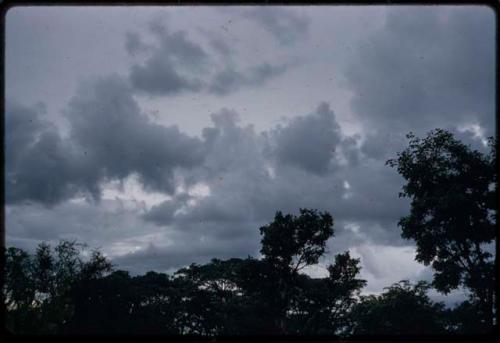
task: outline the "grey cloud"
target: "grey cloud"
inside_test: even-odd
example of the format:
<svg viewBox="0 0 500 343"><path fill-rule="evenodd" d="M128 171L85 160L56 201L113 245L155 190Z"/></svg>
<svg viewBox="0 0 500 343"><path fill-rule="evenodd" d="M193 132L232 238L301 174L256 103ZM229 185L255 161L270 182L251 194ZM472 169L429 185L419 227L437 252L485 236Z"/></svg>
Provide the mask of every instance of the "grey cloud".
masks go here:
<svg viewBox="0 0 500 343"><path fill-rule="evenodd" d="M181 193L170 199L152 207L143 217L144 220L155 223L161 225L169 224L173 221L175 213L187 205L187 201L192 198L186 193Z"/></svg>
<svg viewBox="0 0 500 343"><path fill-rule="evenodd" d="M144 212L120 210L109 205L100 212L97 204L72 205L68 203L54 207L52 211L29 208L32 215L22 219L19 213L29 207L20 207L9 215L9 235L14 239L21 240L31 236L43 239L75 237L93 244L101 241L106 252L121 246L122 253L112 259L119 267L143 273L146 269L166 270L194 262L205 262L214 257L257 256L259 245L258 227L271 221L276 210L296 214L300 207L314 208L330 211L335 218L337 235L329 244L332 252L342 251L365 242L394 245L400 245L400 233L394 222L406 209L397 197L401 180L378 160L360 159L356 150L358 138L343 136L328 105L323 103L310 115L297 118L284 127L259 134L250 126L242 126L235 111L224 109L212 115L213 125L203 130L203 141L187 137L175 128L168 128L150 123L141 115L126 83L116 76L82 87L65 111L71 127L70 136L73 142L73 154L84 161L80 169L89 168L88 173L98 181L106 179L121 179L135 171L150 189L171 190L171 170L180 166L185 168L182 173L187 188L202 182L210 188L209 194L198 198L187 191L175 194L170 199ZM315 173L289 162L285 163L269 152L269 142L275 140L282 143L278 138L283 130L307 145L307 137L312 137L315 148L321 149L323 142L333 141L344 156L354 155L355 164L339 164L333 169ZM347 224L354 222L359 225L359 236L350 236ZM157 162L164 174L157 175L149 171ZM40 226L33 223L37 213L45 213L41 217ZM329 164L331 151L325 149L323 156ZM34 227L48 227L36 234ZM139 246L123 254L123 248ZM293 163L302 163L298 154ZM316 135L324 138L315 143ZM315 161L315 167L324 163ZM205 158L197 159L203 153ZM53 219L48 219L49 212Z"/></svg>
<svg viewBox="0 0 500 343"><path fill-rule="evenodd" d="M202 84L200 80L195 78L187 78L179 74L174 66L167 60L160 56L155 56L147 61L145 65L134 65L131 69L130 76L130 80L136 89L151 95L159 95L176 94L185 91L199 91Z"/></svg>
<svg viewBox="0 0 500 343"><path fill-rule="evenodd" d="M5 139L5 154L6 160L5 168L6 176L5 181L6 203L16 203L28 200L41 202L51 206L56 203L80 190L82 180L77 169L77 162L67 144L60 136L55 126L45 121L39 107L30 108L8 100L6 104L5 120L7 128Z"/></svg>
<svg viewBox="0 0 500 343"><path fill-rule="evenodd" d="M231 47L230 42L227 37L221 36L219 32L207 28L203 26L198 26L196 29L197 32L205 38L208 43L208 46L226 62L234 62L233 59L235 52L235 50Z"/></svg>
<svg viewBox="0 0 500 343"><path fill-rule="evenodd" d="M239 114L233 110L227 109L222 110L210 116L215 126L207 128L203 131L207 146L207 153L203 165L203 170L193 175L194 179L216 181L222 176L243 170L249 173L260 174L263 168L264 160L262 153L262 142L261 138L254 130L252 126L243 127L239 125ZM228 180L223 181L226 185ZM187 174L188 179L191 176Z"/></svg>
<svg viewBox="0 0 500 343"><path fill-rule="evenodd" d="M294 118L287 126L278 128L273 134L276 141L275 154L279 162L285 164L293 165L314 173L321 174L327 172L329 168L331 159L333 158L335 150L341 141L341 134L340 127L336 121L334 114L327 103L320 104L315 112L307 116L302 116Z"/></svg>
<svg viewBox="0 0 500 343"><path fill-rule="evenodd" d="M365 135L360 149L364 156L370 158L383 161L396 157L398 152L402 151L408 146L408 140L406 137L406 132L392 132L381 130L369 133ZM474 149L487 153L487 148L483 143L488 137L480 135L472 130L471 128L458 129L457 126L451 126L449 124L440 126L440 128L450 131L455 137L455 138ZM422 137L431 131L420 129Z"/></svg>
<svg viewBox="0 0 500 343"><path fill-rule="evenodd" d="M137 33L131 32L127 32L125 36L126 40L125 41L125 47L127 51L130 55L136 55L134 54L145 52L152 48L151 47L151 46L143 42L141 36Z"/></svg>
<svg viewBox="0 0 500 343"><path fill-rule="evenodd" d="M9 175L10 170L15 169L15 165L20 154L34 144L37 136L47 125L40 118L40 108L32 107L27 107L16 102L8 101L7 100L5 110L5 126L9 129L5 131L5 153L7 176Z"/></svg>
<svg viewBox="0 0 500 343"><path fill-rule="evenodd" d="M339 211L344 218L348 218L352 220L360 220L375 219L380 222L391 223L398 220L400 216L405 215L409 210L409 201L404 198L399 198L399 192L403 182L403 178L393 169L385 165L384 161L374 161L366 160L357 168L353 168L344 175L345 180L349 183L349 188L339 205Z"/></svg>
<svg viewBox="0 0 500 343"><path fill-rule="evenodd" d="M44 124L33 110L15 105L7 107L6 116L9 132L6 138L6 202L11 203L31 200L51 205L77 194L89 194L98 199L100 195L100 186L102 182L114 179L123 179L134 173L138 174L140 180L146 189L169 193L173 193L175 186L173 178L175 168L193 168L202 162L204 154L204 147L201 140L187 136L175 126L166 127L152 123L140 113L140 109L132 97L130 87L119 76L113 76L83 85L69 103L65 111L65 115L70 125L69 137L62 137L55 128Z"/></svg>
<svg viewBox="0 0 500 343"><path fill-rule="evenodd" d="M358 145L359 139L360 141L360 136L356 134L357 135L343 137L340 143L340 151L342 155L346 161L350 166L355 167L358 163L361 157L360 154L360 149Z"/></svg>
<svg viewBox="0 0 500 343"><path fill-rule="evenodd" d="M194 72L199 72L205 70L209 62L209 57L202 47L189 39L186 32L182 31L170 32L160 21L154 21L150 23L150 31L153 35L157 44L153 47L145 45L139 38L138 33L128 33L126 37L126 48L130 53L147 50L152 51L144 64L136 64L132 66L130 73L130 80L133 86L139 91L152 95L170 95L179 93L185 91L199 91L202 86L202 82Z"/></svg>
<svg viewBox="0 0 500 343"><path fill-rule="evenodd" d="M230 47L226 42L226 41L218 37L210 37L209 42L210 46L216 51L223 56L227 57L232 55L232 51Z"/></svg>
<svg viewBox="0 0 500 343"><path fill-rule="evenodd" d="M348 222L357 222L360 227L360 240L371 240L386 244L400 244L400 232L396 225L397 220L408 210L406 202L397 197L403 180L393 170L384 165L383 161L361 159L358 146L358 137L343 137L327 104L321 104L315 113L297 119L279 130L273 130L257 135L250 126L244 128L238 124L238 115L233 111L225 110L211 116L215 126L206 128L204 132L207 154L202 166L184 174L188 183L202 182L210 187L209 195L197 200L195 204L173 215L185 203L169 200L150 211L145 217L161 226L167 225L174 231L197 230L201 227L210 227L214 235L250 235L262 225L272 220L276 210L296 214L301 206L330 211L339 223L339 231ZM278 140L280 130L284 130L302 144L311 144L310 149L321 149L323 141L335 142L337 150L346 156L347 164L338 164L332 169L323 170L333 157L330 146L313 164L319 172L312 172L300 164L304 158L308 162L310 152L294 155L293 163L276 158L275 147L269 141ZM293 148L281 141L283 148ZM255 223L252 227L247 226L249 222ZM326 138L315 141L318 136ZM346 180L350 186L345 187Z"/></svg>
<svg viewBox="0 0 500 343"><path fill-rule="evenodd" d="M370 130L401 132L405 133L411 130L418 134L451 122L458 124L472 120L477 120L491 133L493 129L495 81L494 77L495 43L494 45L495 19L493 11L486 7L477 6L464 8L438 7L401 8L393 7L388 9L386 22L382 28L373 31L359 43L357 50L344 72L349 87L354 94L351 106Z"/></svg>
<svg viewBox="0 0 500 343"><path fill-rule="evenodd" d="M464 129L458 131L456 127L444 127L454 134L455 138L467 145L471 148L482 152L483 153L489 153L489 147L484 145L487 141L489 137L485 135L478 135L478 133L469 128Z"/></svg>
<svg viewBox="0 0 500 343"><path fill-rule="evenodd" d="M58 135L52 132L43 132L35 144L22 152L17 156L15 165L7 165L6 192L6 200L10 203L14 203L29 199L51 205L73 194L75 190L71 182L75 181L71 172L71 162L63 143Z"/></svg>
<svg viewBox="0 0 500 343"><path fill-rule="evenodd" d="M290 45L299 39L307 36L310 20L303 15L299 15L296 11L284 8L263 6L258 6L251 9L246 10L241 14L247 18L255 21L271 33L278 41L281 45Z"/></svg>
<svg viewBox="0 0 500 343"><path fill-rule="evenodd" d="M129 79L136 90L145 94L156 96L167 95L173 95L183 92L205 92L221 96L229 94L246 87L258 87L263 85L271 79L284 74L290 66L285 63L275 65L265 62L242 69L233 62L232 57L234 52L225 40L208 31L201 30L201 34L207 38L208 44L222 59L222 63L218 63L217 56L213 56L205 51L202 45L190 39L185 31L179 31L171 32L160 20L155 20L149 23L150 31L157 45L145 44L138 33L127 33L125 46L128 52L133 55L140 52L149 54L144 64L133 64L130 70Z"/></svg>
<svg viewBox="0 0 500 343"><path fill-rule="evenodd" d="M210 92L216 94L220 95L224 95L229 93L235 88L246 82L245 76L239 72L238 72L233 69L228 68L218 73L214 78L210 87Z"/></svg>
<svg viewBox="0 0 500 343"><path fill-rule="evenodd" d="M236 257L244 258L250 255L255 255L254 245L245 238L241 239L233 237L229 240L224 240L219 238L214 239L208 235L197 234L176 240L176 243L166 246L159 246L152 243L145 248L136 252L117 257L113 259L113 263L118 267L139 274L152 270L162 271L166 272L186 266L192 263L204 263L208 262L213 258L217 258L224 259Z"/></svg>
<svg viewBox="0 0 500 343"><path fill-rule="evenodd" d="M184 31L180 31L170 32L166 26L162 22L156 21L152 21L150 24L150 30L156 38L158 43L156 54L168 59L177 66L183 66L197 69L198 70L203 68L203 64L207 62L208 56L202 47L188 38L188 33Z"/></svg>
<svg viewBox="0 0 500 343"><path fill-rule="evenodd" d="M86 156L95 169L105 177L122 179L133 173L138 173L146 189L172 193L174 189L173 172L176 167L192 168L201 163L203 159L203 145L199 139L190 137L180 132L176 126L165 127L151 122L141 114L138 106L131 95L131 91L126 83L116 75L105 79L101 79L94 84L82 87L77 95L70 101L66 114L71 126L71 135L72 139Z"/></svg>
<svg viewBox="0 0 500 343"><path fill-rule="evenodd" d="M243 87L253 86L254 87L263 85L269 80L277 76L284 74L288 68L286 65L272 65L268 63L262 63L262 64L255 66L244 72L236 70L230 67L218 72L214 77L209 87L209 92L219 95L225 95L238 90Z"/></svg>
<svg viewBox="0 0 500 343"><path fill-rule="evenodd" d="M25 106L15 101L7 101L5 109L5 126L9 128L5 132L6 158L7 162L13 163L20 150L24 149L34 143L39 133L50 125L41 118L44 111L44 105L29 107Z"/></svg>
<svg viewBox="0 0 500 343"><path fill-rule="evenodd" d="M161 232L158 227L140 220L141 208L136 204L119 200L103 199L99 204L84 202L65 202L51 208L38 204L21 204L14 206L7 206L6 213L7 242L12 241L31 241L30 246L35 246L35 242L46 241L56 243L61 239L76 240L94 247L102 247L107 254L112 253L113 244L119 242L125 242L136 237Z"/></svg>
<svg viewBox="0 0 500 343"><path fill-rule="evenodd" d="M396 157L396 153L403 150L405 148L407 141L405 137L405 133L401 132L376 131L367 134L364 138L364 142L362 143L361 150L366 157L381 160L385 160Z"/></svg>

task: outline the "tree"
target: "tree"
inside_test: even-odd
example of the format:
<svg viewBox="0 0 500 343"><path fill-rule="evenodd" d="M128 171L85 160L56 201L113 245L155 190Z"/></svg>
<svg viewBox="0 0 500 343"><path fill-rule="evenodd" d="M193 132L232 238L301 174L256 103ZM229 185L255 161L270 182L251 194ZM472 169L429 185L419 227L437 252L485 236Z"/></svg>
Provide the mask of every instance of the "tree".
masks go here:
<svg viewBox="0 0 500 343"><path fill-rule="evenodd" d="M412 134L406 135L409 139L409 147L398 154L398 158L389 160L386 163L397 170L407 181L399 195L411 198L411 211L409 215L400 219L399 225L402 229L402 238L415 239L417 246L416 260L432 267L435 271L433 285L438 290L445 293L462 286L470 290L470 301L478 305L477 317L485 330L491 329L494 321L495 288L494 261L492 242L495 238L495 184L496 180L495 163L496 159L495 140L490 139L490 154L484 154L460 142L448 131L437 129L430 132L425 139L419 139Z"/></svg>
<svg viewBox="0 0 500 343"><path fill-rule="evenodd" d="M281 212L277 212L273 222L259 229L262 236L261 243L261 253L264 258L264 263L269 265L267 277L273 284L273 289L266 300L272 302L275 313L275 333L286 333L286 315L295 287L297 273L306 266L316 264L325 251L326 241L334 234L332 217L328 212L320 213L316 210L300 209L299 217L289 214L284 216Z"/></svg>
<svg viewBox="0 0 500 343"><path fill-rule="evenodd" d="M413 285L405 279L386 288L386 291L380 295L376 295L362 296L360 303L355 306L351 315L354 319L354 334L359 335L369 334L370 335L407 335L440 334L445 333L446 326L444 319L444 304L440 303L433 303L429 298L427 294L430 285L423 281Z"/></svg>
<svg viewBox="0 0 500 343"><path fill-rule="evenodd" d="M33 257L19 249L11 248L6 252L7 262L6 268L8 281L4 290L4 296L8 309L8 328L17 333L97 333L172 334L205 336L255 334L349 334L352 324L348 314L366 281L358 279L359 260L351 258L347 252L336 256L333 264L328 266L329 277L314 279L300 272L307 266L317 263L326 250L326 242L333 234L333 219L329 214L301 208L299 216L276 214L274 221L261 228L263 258L233 258L226 260L213 259L204 265L193 264L170 275L150 271L144 275L131 277L127 271L113 271L113 267L103 254L95 249L86 260L80 256L84 245L74 242L62 241L53 249L47 244L41 243Z"/></svg>
<svg viewBox="0 0 500 343"><path fill-rule="evenodd" d="M40 243L33 257L19 248L7 248L6 253L4 299L7 309L7 328L11 331L17 333L60 333L62 329L74 315L75 304L72 291L76 286L85 284L85 280L99 278L112 269L111 265L101 253L94 251L88 261L84 261L80 256L83 245L69 241L62 241L52 250L49 244Z"/></svg>
<svg viewBox="0 0 500 343"><path fill-rule="evenodd" d="M477 316L479 309L478 303L472 303L466 300L457 306L451 309L446 309L443 318L450 333L459 334L480 334L484 332L484 327L477 325Z"/></svg>
<svg viewBox="0 0 500 343"><path fill-rule="evenodd" d="M10 247L5 252L5 282L3 291L6 310L6 328L15 333L21 333L36 330L36 313L33 307L35 299L36 290L32 270L33 262L30 255L18 248Z"/></svg>
<svg viewBox="0 0 500 343"><path fill-rule="evenodd" d="M128 272L122 271L116 271L105 277L95 278L80 278L72 287L70 293L71 304L74 310L72 312L66 323L62 323L60 330L64 333L106 334L121 333L133 333L137 331L135 323L132 319L131 312L133 305L140 302L135 298L140 295L135 290Z"/></svg>
<svg viewBox="0 0 500 343"><path fill-rule="evenodd" d="M320 213L316 210L306 209L300 209L300 216L294 216L289 214L285 216L279 211L276 214L273 222L266 226L260 227L260 232L263 237L261 241L262 246L261 252L265 259L280 267L290 268L294 273L309 265L316 264L325 251L326 241L334 235L333 224L333 219L330 214L326 212Z"/></svg>
<svg viewBox="0 0 500 343"><path fill-rule="evenodd" d="M51 253L51 248L49 244L43 242L38 245L34 259L34 279L37 290L43 294L52 294L53 296L54 291L53 287L54 279L54 258Z"/></svg>
<svg viewBox="0 0 500 343"><path fill-rule="evenodd" d="M242 298L243 292L240 286L240 270L244 260L236 258L226 260L212 259L210 263L203 265L191 264L189 267L181 269L175 273L176 278L174 280L178 282L181 280L190 285L187 300L184 305L193 309L190 311L196 313L196 320L203 323L198 327L202 327L205 334L213 334L217 335L232 334L237 334L244 325L240 325L248 314L244 313ZM199 306L200 302L205 306Z"/></svg>
<svg viewBox="0 0 500 343"><path fill-rule="evenodd" d="M356 303L361 289L367 281L356 278L360 270L359 264L360 260L351 258L349 252L341 253L335 256L335 263L328 266L329 277L323 278L311 278L306 275L300 275L299 286L297 291L297 295L293 298L291 325L294 333L314 335L320 334L329 335L333 334L340 335L345 335L350 334L353 325L352 318L348 315Z"/></svg>

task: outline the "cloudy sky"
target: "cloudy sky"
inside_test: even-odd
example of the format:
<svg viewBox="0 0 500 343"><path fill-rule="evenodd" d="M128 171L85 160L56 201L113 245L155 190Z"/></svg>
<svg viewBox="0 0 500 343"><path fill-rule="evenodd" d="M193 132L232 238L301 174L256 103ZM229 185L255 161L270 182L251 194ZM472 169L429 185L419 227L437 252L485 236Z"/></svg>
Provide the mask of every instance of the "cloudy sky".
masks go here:
<svg viewBox="0 0 500 343"><path fill-rule="evenodd" d="M183 7L14 7L7 12L5 57L6 243L31 251L39 242L73 238L103 250L118 267L137 273L153 270L169 272L192 262L205 263L211 258L259 256L259 227L271 221L276 210L297 214L300 207L330 211L335 219L335 237L328 241L329 254L309 274L322 275L333 254L347 250L362 260L362 276L369 281L365 293L380 292L382 288L402 279L431 279L432 271L414 261L414 242L402 240L396 222L409 211L409 201L397 197L404 180L384 162L406 146L405 134L412 131L421 136L436 127L448 129L479 150L484 148L485 137L494 134L495 87L494 11L485 6L417 6Z"/></svg>

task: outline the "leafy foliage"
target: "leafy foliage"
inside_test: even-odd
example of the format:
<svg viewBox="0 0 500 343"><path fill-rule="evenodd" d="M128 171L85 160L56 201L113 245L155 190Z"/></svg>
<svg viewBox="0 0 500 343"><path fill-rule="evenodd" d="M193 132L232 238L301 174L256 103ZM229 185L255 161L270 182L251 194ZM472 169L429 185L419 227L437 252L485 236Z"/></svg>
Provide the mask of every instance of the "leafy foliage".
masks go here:
<svg viewBox="0 0 500 343"><path fill-rule="evenodd" d="M48 244L41 243L33 257L18 248L7 248L6 253L4 296L7 312L7 327L11 332L30 333L53 333L58 332L61 325L66 323L74 314L74 303L70 292L78 283L83 283L88 279L98 278L111 270L111 264L98 252L94 252L88 261L84 261L80 255L83 246L71 241L62 241L52 250Z"/></svg>
<svg viewBox="0 0 500 343"><path fill-rule="evenodd" d="M495 141L490 138L490 154L484 154L456 140L450 132L439 129L433 131L424 139L420 139L411 134L407 136L410 140L408 148L399 154L397 159L386 161L390 166L395 167L407 181L399 195L411 198L411 213L399 220L403 238L416 240L417 246L416 260L432 267L435 271L433 284L436 289L445 293L462 286L470 290L471 301L479 304L479 317L485 326L492 328L494 315L494 261L491 246L495 238L495 185L496 179L495 164L496 158Z"/></svg>
<svg viewBox="0 0 500 343"><path fill-rule="evenodd" d="M325 251L326 240L333 235L333 218L328 214L302 208L299 216L276 214L275 221L261 229L263 258L232 259L224 260L215 259L204 265L193 264L176 272L172 276L154 272L132 277L125 271L113 271L111 265L99 251L93 251L87 261L83 261L80 252L86 247L75 242L63 241L53 249L45 243L40 244L33 257L19 249L11 248L7 251L7 283L4 292L8 301L9 330L19 333L117 333L211 335L266 334L311 334L317 332L336 334L348 332L350 323L347 314L366 281L355 278L359 272L359 261L350 257L348 252L337 255L333 264L328 267L329 276L323 279L314 279L298 272L305 266L315 264ZM31 325L35 321L42 324L37 326Z"/></svg>
<svg viewBox="0 0 500 343"><path fill-rule="evenodd" d="M448 131L435 130L422 140L409 134L410 146L389 163L407 180L400 195L411 198L411 213L399 221L404 238L416 240L417 247L416 260L433 267L435 272L432 286L445 294L458 287L466 287L470 293L470 299L451 310L431 301L427 293L431 286L425 282L411 283L404 281L391 285L380 295L361 296L360 292L367 282L359 278L360 260L351 257L348 251L338 254L327 268L329 274L322 278L313 278L302 272L304 268L317 264L326 251L326 243L334 234L333 218L329 213L301 208L298 216L277 212L272 222L260 228L262 258L234 258L226 260L213 259L204 265L192 264L170 275L151 271L144 275L132 276L126 271L115 270L105 256L97 250L91 251L86 259L81 256L87 246L63 240L53 250L49 244L41 243L33 255L12 247L5 250L5 280L3 296L7 312L7 330L17 334L69 334L159 334L204 336L265 334L270 335L320 335L482 333L491 329L494 319L494 264L491 246L494 242L496 214L494 208L496 174L494 140L490 141L491 152L487 156L457 141Z"/></svg>
<svg viewBox="0 0 500 343"><path fill-rule="evenodd" d="M378 296L374 295L367 296L363 296L360 303L356 305L351 315L355 319L354 334L372 334L395 335L401 334L410 335L433 334L441 334L446 332L446 324L444 321L444 305L441 303L434 303L428 298L427 291L430 286L425 282L421 281L414 285L405 280L387 287L385 292Z"/></svg>
<svg viewBox="0 0 500 343"><path fill-rule="evenodd" d="M333 219L329 213L319 213L315 210L301 209L299 217L288 214L284 216L281 212L277 212L273 222L266 226L261 227L260 231L263 236L261 252L266 260L280 267L285 266L294 270L292 271L298 271L309 265L316 264L319 258L325 251L325 246L326 242L333 234Z"/></svg>

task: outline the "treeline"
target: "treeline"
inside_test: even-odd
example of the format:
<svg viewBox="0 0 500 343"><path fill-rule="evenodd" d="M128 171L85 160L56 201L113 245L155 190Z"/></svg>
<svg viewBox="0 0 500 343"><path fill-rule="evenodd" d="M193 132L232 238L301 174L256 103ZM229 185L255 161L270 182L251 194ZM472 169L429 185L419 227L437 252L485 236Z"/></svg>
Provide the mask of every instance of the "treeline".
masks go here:
<svg viewBox="0 0 500 343"><path fill-rule="evenodd" d="M359 278L360 260L351 257L348 251L336 255L327 267L328 275L323 278L313 278L303 273L303 269L316 264L325 253L326 241L334 235L334 222L330 213L302 208L297 216L278 212L271 223L261 228L261 258L214 260L204 265L193 264L170 275L151 271L141 276L132 276L126 271L116 269L98 250L84 256L85 247L75 242L62 241L54 248L42 242L33 255L12 247L5 250L5 282L3 291L7 330L20 334L151 334L216 336L221 335L294 335L453 334L490 333L496 323L494 257L490 246L495 240L495 152L493 143L490 155L482 154L461 143L445 130L434 130L423 141L410 135L410 146L387 164L395 167L407 181L401 195L412 198L411 213L399 221L403 237L414 240L417 246L416 260L433 267L435 273L432 283L401 281L390 286L380 295L360 296L366 281ZM466 289L469 298L452 310L430 299L428 293L431 288L445 294L459 287Z"/></svg>

